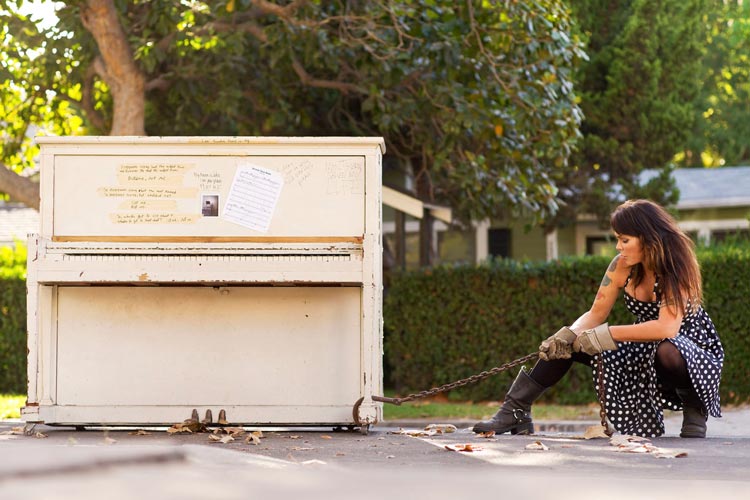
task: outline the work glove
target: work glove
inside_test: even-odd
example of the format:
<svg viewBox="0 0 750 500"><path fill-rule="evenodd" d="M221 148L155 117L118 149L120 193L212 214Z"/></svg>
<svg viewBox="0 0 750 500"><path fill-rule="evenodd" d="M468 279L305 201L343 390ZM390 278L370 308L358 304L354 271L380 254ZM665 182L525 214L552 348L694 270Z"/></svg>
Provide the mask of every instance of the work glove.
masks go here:
<svg viewBox="0 0 750 500"><path fill-rule="evenodd" d="M546 361L558 359L569 359L573 351L572 343L576 338L576 334L565 325L557 332L542 342L539 347L539 359Z"/></svg>
<svg viewBox="0 0 750 500"><path fill-rule="evenodd" d="M617 350L617 345L611 334L607 322L596 327L583 332L577 337L573 343L573 348L574 352L582 352L591 355L599 354L606 350Z"/></svg>

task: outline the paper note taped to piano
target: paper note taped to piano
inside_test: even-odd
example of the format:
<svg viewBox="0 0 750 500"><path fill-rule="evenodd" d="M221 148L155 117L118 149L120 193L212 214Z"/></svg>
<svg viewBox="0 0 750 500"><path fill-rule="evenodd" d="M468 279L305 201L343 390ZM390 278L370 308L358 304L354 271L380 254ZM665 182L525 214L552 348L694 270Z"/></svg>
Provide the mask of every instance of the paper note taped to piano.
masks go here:
<svg viewBox="0 0 750 500"><path fill-rule="evenodd" d="M249 163L238 165L222 215L224 219L263 233L267 233L283 186L283 177L279 172Z"/></svg>

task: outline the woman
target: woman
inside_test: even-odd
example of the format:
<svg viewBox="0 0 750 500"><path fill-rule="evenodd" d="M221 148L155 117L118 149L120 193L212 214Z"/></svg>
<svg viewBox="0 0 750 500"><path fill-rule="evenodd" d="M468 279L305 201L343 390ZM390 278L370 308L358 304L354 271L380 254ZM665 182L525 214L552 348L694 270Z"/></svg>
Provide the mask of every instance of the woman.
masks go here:
<svg viewBox="0 0 750 500"><path fill-rule="evenodd" d="M702 307L702 288L700 271L691 240L679 229L674 220L661 206L646 200L631 200L621 205L612 213L610 222L616 237L618 254L609 265L592 306L569 327L564 327L540 345L540 359L530 373L522 370L508 392L501 408L490 420L477 423L473 431L520 434L533 432L530 410L534 400L563 377L574 361L590 364L594 369L594 382L598 380L596 357L602 356L605 409L611 424L622 434L656 437L664 433L663 408L683 411L682 438L705 438L707 416L720 417L719 385L724 355L722 346L713 323ZM627 309L637 317L635 324L610 326L605 322L622 288Z"/></svg>

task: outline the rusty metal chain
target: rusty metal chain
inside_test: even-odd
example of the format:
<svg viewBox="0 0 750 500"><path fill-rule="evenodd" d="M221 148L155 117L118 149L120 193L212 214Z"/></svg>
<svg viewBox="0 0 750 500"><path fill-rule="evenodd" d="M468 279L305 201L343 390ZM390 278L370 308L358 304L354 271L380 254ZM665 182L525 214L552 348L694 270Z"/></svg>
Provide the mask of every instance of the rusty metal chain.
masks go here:
<svg viewBox="0 0 750 500"><path fill-rule="evenodd" d="M601 424L604 429L605 434L610 437L612 436L613 432L607 424L607 418L605 406L606 391L604 387L603 366L603 355L600 353L597 357L597 373L598 398L600 409L599 415L600 413Z"/></svg>
<svg viewBox="0 0 750 500"><path fill-rule="evenodd" d="M533 360L538 359L539 353L535 352L486 371L441 386L415 393L399 398L392 398L374 395L370 398L374 401L387 403L397 405L407 402L431 396L470 384L475 383L496 374ZM598 385L598 398L600 406L600 412L601 424L607 436L612 436L612 431L607 424L607 419L605 407L606 392L604 388L603 373L603 357L600 353L597 357ZM353 414L354 420L357 425L361 425L359 418L359 408L365 398L361 397L355 403L353 409Z"/></svg>
<svg viewBox="0 0 750 500"><path fill-rule="evenodd" d="M536 352L510 362L472 376L428 390L423 391L398 398L392 398L377 396L372 396L373 401L384 402L399 405L406 402L427 397L450 390L480 381L493 375L507 370L530 361L535 360L538 356L538 352Z"/></svg>

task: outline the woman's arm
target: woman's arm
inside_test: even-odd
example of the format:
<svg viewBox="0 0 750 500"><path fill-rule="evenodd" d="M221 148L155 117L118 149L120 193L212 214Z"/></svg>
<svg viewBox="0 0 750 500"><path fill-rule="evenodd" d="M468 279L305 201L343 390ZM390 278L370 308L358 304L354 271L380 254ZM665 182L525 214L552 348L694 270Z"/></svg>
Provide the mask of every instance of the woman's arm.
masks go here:
<svg viewBox="0 0 750 500"><path fill-rule="evenodd" d="M683 318L683 314L674 310L670 307L662 306L660 310L658 319L632 325L625 325L609 326L610 332L614 340L619 341L640 341L644 342L661 340L667 338L672 338L676 336L678 332Z"/></svg>
<svg viewBox="0 0 750 500"><path fill-rule="evenodd" d="M590 309L579 317L569 328L579 334L585 330L595 327L605 322L619 295L620 290L624 287L625 283L630 272L630 267L625 264L618 253L612 260L603 278L594 301Z"/></svg>
<svg viewBox="0 0 750 500"><path fill-rule="evenodd" d="M603 279L591 309L582 315L569 328L578 334L591 329L605 322L619 294L620 289L624 287L631 268L625 264L618 254L611 262ZM682 311L676 311L676 308L663 305L660 309L658 319L631 325L621 325L609 326L609 330L613 339L617 341L653 341L675 337L679 331L683 316Z"/></svg>

